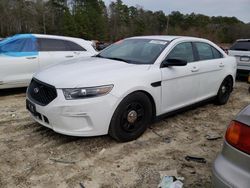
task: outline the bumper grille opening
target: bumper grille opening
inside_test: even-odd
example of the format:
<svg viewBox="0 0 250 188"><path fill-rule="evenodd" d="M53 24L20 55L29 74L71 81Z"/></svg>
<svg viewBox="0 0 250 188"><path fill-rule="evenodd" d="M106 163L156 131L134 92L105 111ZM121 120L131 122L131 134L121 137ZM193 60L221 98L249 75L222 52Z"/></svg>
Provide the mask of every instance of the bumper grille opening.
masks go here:
<svg viewBox="0 0 250 188"><path fill-rule="evenodd" d="M33 78L28 88L28 97L33 101L38 104L42 106L46 106L47 105L54 100L57 96L57 92L55 87L48 84L42 82Z"/></svg>
<svg viewBox="0 0 250 188"><path fill-rule="evenodd" d="M48 124L49 124L49 121L47 117L45 116L43 116L44 122Z"/></svg>

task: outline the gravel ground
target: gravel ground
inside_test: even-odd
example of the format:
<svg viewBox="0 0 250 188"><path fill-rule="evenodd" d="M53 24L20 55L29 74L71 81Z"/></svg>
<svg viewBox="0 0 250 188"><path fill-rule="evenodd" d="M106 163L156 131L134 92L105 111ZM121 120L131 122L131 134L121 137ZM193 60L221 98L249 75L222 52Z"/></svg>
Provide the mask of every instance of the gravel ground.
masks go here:
<svg viewBox="0 0 250 188"><path fill-rule="evenodd" d="M216 134L223 137L226 128L231 119L245 106L250 103L250 99L248 91L249 84L242 82L237 82L235 90L232 94L229 102L223 106L217 106L210 103L165 119L153 125L138 140L127 143L117 143L108 136L85 138L70 137L58 134L34 122L30 117L25 108L25 89L16 90L0 91L0 187L3 188L7 187L11 188L18 187L39 187L81 188L80 183L87 188L110 187L139 187L148 188L156 187L160 181L160 174L169 175L166 171L173 170L177 170L179 176L185 177L184 183L185 187L211 187L211 165L216 155L220 150L223 143L223 138L211 142L206 139L206 134ZM207 164L202 164L194 162L189 162L184 159L186 155L198 156L207 159Z"/></svg>

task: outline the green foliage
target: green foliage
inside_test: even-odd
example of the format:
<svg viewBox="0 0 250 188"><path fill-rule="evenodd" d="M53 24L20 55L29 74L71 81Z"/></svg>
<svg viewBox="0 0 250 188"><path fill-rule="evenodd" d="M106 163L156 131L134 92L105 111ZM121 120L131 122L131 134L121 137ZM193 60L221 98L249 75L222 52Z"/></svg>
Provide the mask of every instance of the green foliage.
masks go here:
<svg viewBox="0 0 250 188"><path fill-rule="evenodd" d="M173 11L170 15L166 15L161 11L154 12L138 7L124 5L122 0L117 0L110 3L107 8L102 0L51 0L47 1L41 0L0 0L0 36L4 37L18 33L42 33L64 35L104 41L115 41L126 37L138 35L173 34L174 35L187 35L207 38L216 42L223 42L230 43L239 38L250 38L250 25L242 22L235 17L224 17L220 16L214 17L210 17L205 15L192 13L190 14L183 14L177 11Z"/></svg>

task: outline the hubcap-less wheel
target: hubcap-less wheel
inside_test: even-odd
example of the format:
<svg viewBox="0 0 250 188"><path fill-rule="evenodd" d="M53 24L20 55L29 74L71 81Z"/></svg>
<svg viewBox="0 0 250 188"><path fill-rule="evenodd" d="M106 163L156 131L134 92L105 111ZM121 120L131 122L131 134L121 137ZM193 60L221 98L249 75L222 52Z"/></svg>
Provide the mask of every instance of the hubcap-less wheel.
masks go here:
<svg viewBox="0 0 250 188"><path fill-rule="evenodd" d="M226 86L222 86L222 89L221 90L223 94L225 94L227 90Z"/></svg>
<svg viewBox="0 0 250 188"><path fill-rule="evenodd" d="M137 121L137 112L133 110L129 112L127 117L127 121L132 124L135 123L136 119Z"/></svg>
<svg viewBox="0 0 250 188"><path fill-rule="evenodd" d="M133 140L138 138L147 128L152 119L152 104L148 96L142 92L136 92L131 94L124 98L118 106L114 113L112 118L111 121L109 129L109 135L111 136L118 141L124 142Z"/></svg>
<svg viewBox="0 0 250 188"><path fill-rule="evenodd" d="M137 102L132 102L134 103L129 104L126 109L123 113L123 115L121 119L121 124L123 129L128 132L132 132L135 131L140 128L140 124L142 121L144 114L144 109L142 105L141 104Z"/></svg>
<svg viewBox="0 0 250 188"><path fill-rule="evenodd" d="M232 85L230 80L228 79L224 81L222 86L221 89L220 93L221 97L222 98L226 98L224 99L229 98L232 88Z"/></svg>
<svg viewBox="0 0 250 188"><path fill-rule="evenodd" d="M220 105L226 104L229 98L232 91L233 83L231 78L227 77L222 83L218 92L216 99L216 103Z"/></svg>

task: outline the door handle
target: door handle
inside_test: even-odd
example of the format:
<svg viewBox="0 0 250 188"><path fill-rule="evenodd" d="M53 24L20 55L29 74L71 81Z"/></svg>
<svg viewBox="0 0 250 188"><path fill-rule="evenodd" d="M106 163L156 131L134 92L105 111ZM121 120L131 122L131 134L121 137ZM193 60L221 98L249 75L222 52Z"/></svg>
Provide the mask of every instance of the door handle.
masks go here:
<svg viewBox="0 0 250 188"><path fill-rule="evenodd" d="M198 72L199 70L199 68L195 67L193 67L191 71L192 72Z"/></svg>
<svg viewBox="0 0 250 188"><path fill-rule="evenodd" d="M219 67L224 67L224 64L222 63L220 63Z"/></svg>
<svg viewBox="0 0 250 188"><path fill-rule="evenodd" d="M74 54L79 55L81 53L79 52L74 52Z"/></svg>
<svg viewBox="0 0 250 188"><path fill-rule="evenodd" d="M64 57L68 58L73 58L75 56L71 55L69 55Z"/></svg>
<svg viewBox="0 0 250 188"><path fill-rule="evenodd" d="M33 60L31 59L36 59L38 57L26 57L26 59Z"/></svg>

